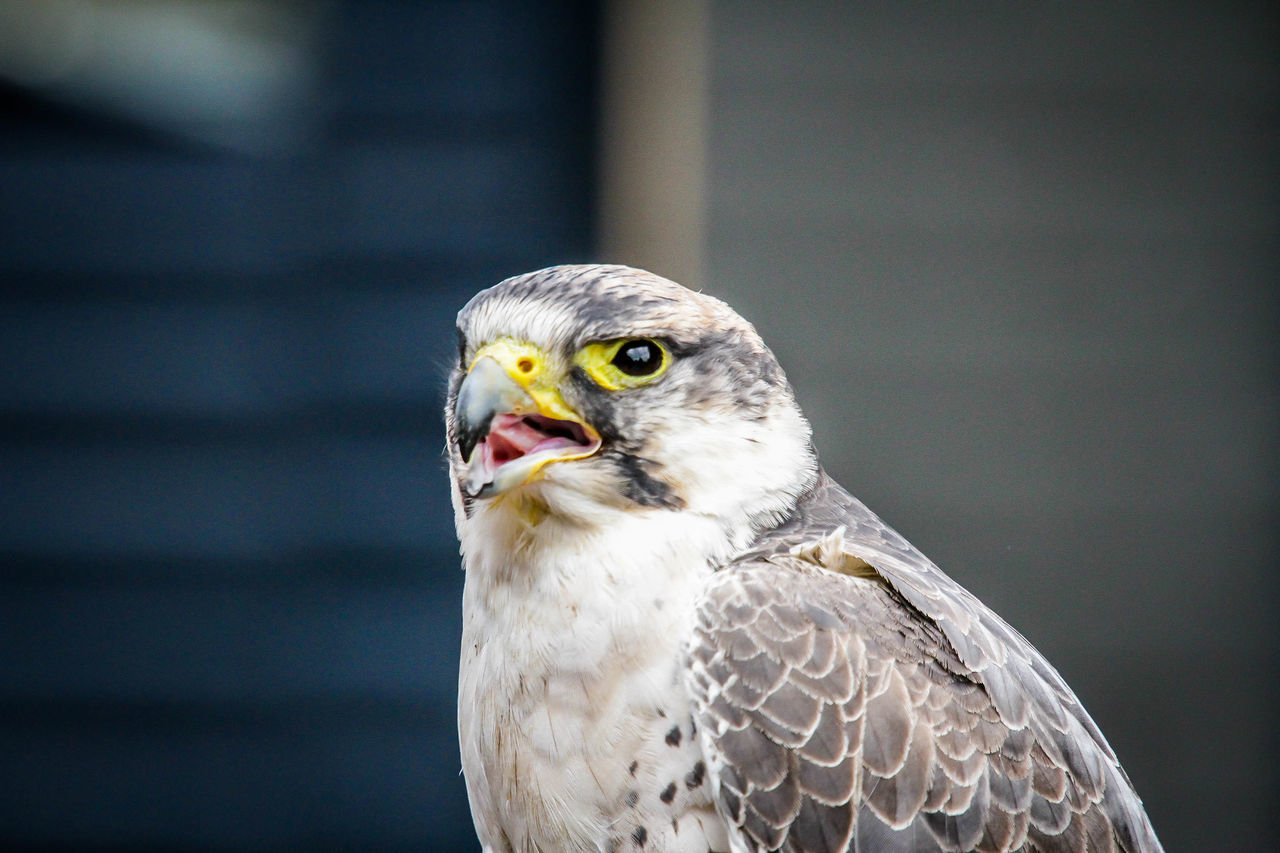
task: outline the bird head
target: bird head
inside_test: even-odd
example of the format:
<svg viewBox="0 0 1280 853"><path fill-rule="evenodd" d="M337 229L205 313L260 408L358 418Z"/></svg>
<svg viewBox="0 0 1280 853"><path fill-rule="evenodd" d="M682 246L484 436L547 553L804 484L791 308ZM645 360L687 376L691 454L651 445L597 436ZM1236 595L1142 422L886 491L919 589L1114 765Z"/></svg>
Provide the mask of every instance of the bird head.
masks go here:
<svg viewBox="0 0 1280 853"><path fill-rule="evenodd" d="M584 515L586 507L628 511L688 511L730 520L784 512L817 475L809 430L779 364L751 325L720 301L641 270L619 266L559 266L511 278L474 296L458 316L458 360L450 379L446 417L449 455L461 519L517 496L547 512Z"/></svg>

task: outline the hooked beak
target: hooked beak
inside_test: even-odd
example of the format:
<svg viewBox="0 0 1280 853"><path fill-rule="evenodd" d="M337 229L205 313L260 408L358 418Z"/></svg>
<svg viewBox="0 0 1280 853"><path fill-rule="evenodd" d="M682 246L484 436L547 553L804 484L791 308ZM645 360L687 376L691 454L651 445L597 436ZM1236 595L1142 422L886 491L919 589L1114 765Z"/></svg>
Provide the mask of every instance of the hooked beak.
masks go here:
<svg viewBox="0 0 1280 853"><path fill-rule="evenodd" d="M601 447L600 435L564 402L557 386L548 375L546 354L533 345L501 340L481 348L460 387L455 404L456 438L465 467L461 487L469 497L492 497L524 484L547 463L589 457Z"/></svg>

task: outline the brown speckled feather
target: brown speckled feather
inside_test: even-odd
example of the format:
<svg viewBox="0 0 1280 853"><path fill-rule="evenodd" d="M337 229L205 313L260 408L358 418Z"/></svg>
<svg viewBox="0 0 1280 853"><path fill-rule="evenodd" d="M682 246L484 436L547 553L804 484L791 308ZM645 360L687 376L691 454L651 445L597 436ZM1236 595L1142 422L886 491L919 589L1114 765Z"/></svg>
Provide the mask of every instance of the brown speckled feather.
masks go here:
<svg viewBox="0 0 1280 853"><path fill-rule="evenodd" d="M1161 851L1136 794L1105 740L1062 678L1027 641L825 475L788 521L760 539L752 550L717 573L699 605L697 627L689 651L688 681L721 812L749 850L814 851Z"/></svg>

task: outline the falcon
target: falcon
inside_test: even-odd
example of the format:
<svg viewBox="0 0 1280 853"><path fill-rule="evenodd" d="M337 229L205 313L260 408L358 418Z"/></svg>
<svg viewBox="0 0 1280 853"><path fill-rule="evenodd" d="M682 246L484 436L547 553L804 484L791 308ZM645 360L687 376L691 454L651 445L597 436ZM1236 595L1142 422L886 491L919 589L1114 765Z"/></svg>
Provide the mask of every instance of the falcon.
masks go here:
<svg viewBox="0 0 1280 853"><path fill-rule="evenodd" d="M446 419L454 510L465 570L458 715L461 758L475 829L486 853L550 851L1158 851L1162 849L1133 787L1102 734L1063 679L1031 644L823 472L811 442L811 430L778 363L752 326L722 302L642 270L620 266L558 266L508 279L476 295L458 315L458 362L449 380Z"/></svg>

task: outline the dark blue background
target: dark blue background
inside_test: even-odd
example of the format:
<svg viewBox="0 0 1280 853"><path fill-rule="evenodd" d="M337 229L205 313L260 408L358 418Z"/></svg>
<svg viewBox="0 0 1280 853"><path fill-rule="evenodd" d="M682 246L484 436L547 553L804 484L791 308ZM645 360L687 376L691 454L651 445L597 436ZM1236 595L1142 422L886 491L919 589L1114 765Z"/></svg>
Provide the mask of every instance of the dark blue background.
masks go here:
<svg viewBox="0 0 1280 853"><path fill-rule="evenodd" d="M217 150L47 102L17 87L0 90L0 559L0 764L0 844L86 847L471 849L475 844L457 757L454 710L461 574L442 459L441 384L452 353L455 311L480 287L545 264L586 259L591 246L596 21L593 4L352 2L325 21L320 82L309 131L288 150L256 156Z"/></svg>

